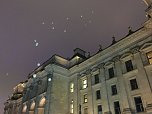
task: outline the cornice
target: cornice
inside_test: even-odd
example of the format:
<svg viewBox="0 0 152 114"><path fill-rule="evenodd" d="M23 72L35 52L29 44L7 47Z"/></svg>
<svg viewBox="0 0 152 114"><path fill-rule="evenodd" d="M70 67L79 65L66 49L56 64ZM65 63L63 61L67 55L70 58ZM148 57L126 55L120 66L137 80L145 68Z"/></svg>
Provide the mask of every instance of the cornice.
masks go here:
<svg viewBox="0 0 152 114"><path fill-rule="evenodd" d="M143 28L140 29L131 35L125 38L120 40L120 41L104 50L97 54L93 56L89 59L85 61L80 64L79 63L79 67L78 69L75 65L74 67L70 69L73 73L72 74L75 72L79 72L83 69L90 67L97 63L105 60L115 54L126 48L128 48L131 46L129 45L135 44L140 41L144 39L150 35L152 34L151 30L143 27Z"/></svg>
<svg viewBox="0 0 152 114"><path fill-rule="evenodd" d="M149 29L152 29L152 18L149 19L149 20L144 23L144 26Z"/></svg>

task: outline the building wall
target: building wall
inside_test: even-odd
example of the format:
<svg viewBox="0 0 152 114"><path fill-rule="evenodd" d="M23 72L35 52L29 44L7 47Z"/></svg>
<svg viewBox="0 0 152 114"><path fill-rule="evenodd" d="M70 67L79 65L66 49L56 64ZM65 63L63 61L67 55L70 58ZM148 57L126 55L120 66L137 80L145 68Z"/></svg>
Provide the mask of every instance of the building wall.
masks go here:
<svg viewBox="0 0 152 114"><path fill-rule="evenodd" d="M137 113L136 110L135 106L134 97L140 96L143 104L144 110L143 114L145 114L149 113L149 110L148 105L152 104L152 73L151 75L152 70L152 66L148 61L146 53L152 51L152 44L151 46L152 39L152 35L151 37L152 32L151 31L149 35L149 30L145 30L143 37L144 35L144 37L139 40L135 41L134 43L130 42L129 44L122 48L118 48L114 51L107 52L106 54L109 54L109 57L106 57L106 59L102 59L97 55L100 60L96 59L95 57L90 60L84 61L87 62L83 64L83 63L70 69L71 71L71 79L70 79L75 85L75 92L73 93L69 93L70 95L70 100L74 100L74 114L78 114L79 110L78 108L81 104L81 113L84 114L84 110L87 106L88 112L94 114L98 114L97 111L97 106L101 104L103 109L103 113L107 113L112 112L110 113L114 114L114 105L113 103L118 100L120 104L120 108L121 112L126 113ZM126 62L124 61L131 60L133 65L133 70L129 72L126 71L125 63ZM133 91L131 90L130 81L132 79L136 79L139 88ZM110 79L109 80L108 72L108 68L111 68L109 67L114 67L115 77ZM87 83L88 87L85 89L81 90L81 86L82 84L81 80L86 77L88 81ZM118 94L113 96L111 94L111 86L116 84L117 88ZM95 74L99 74L100 82L101 83L95 84L94 85L93 79ZM96 96L95 92L98 90L102 91L101 92L101 98L100 100L96 100ZM86 103L83 102L83 98L86 93L88 97L88 102ZM135 38L137 37L131 36Z"/></svg>

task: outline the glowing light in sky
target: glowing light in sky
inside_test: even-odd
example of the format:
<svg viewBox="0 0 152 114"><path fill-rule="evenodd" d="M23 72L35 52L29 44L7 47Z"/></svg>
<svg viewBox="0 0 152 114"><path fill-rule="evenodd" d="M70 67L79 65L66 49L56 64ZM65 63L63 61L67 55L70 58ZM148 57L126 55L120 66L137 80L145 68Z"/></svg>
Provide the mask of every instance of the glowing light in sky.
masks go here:
<svg viewBox="0 0 152 114"><path fill-rule="evenodd" d="M37 64L38 68L41 64L39 63Z"/></svg>

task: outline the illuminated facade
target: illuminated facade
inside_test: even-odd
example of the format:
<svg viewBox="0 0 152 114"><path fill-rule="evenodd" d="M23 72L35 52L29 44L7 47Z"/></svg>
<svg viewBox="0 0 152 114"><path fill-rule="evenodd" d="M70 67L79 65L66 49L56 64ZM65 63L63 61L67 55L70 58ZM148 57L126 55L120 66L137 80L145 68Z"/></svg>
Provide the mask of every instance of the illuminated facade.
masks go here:
<svg viewBox="0 0 152 114"><path fill-rule="evenodd" d="M148 7L146 11L148 19L141 28L136 31L132 31L130 30L128 35L124 38L117 42L113 42L112 45L105 49L99 50L96 54L91 57L85 57L85 51L78 48L74 50L74 56L68 60L62 57L55 55L38 68L28 76L28 80L25 82L20 84L14 88L14 93L8 100L5 104L5 110L4 114L121 114L134 114L138 113L143 114L152 114L152 17L152 0L144 0Z"/></svg>

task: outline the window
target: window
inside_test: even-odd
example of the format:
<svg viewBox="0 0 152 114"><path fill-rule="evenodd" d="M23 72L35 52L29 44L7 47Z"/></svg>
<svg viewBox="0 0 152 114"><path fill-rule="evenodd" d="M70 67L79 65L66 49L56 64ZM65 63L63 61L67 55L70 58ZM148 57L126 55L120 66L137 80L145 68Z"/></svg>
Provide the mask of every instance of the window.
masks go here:
<svg viewBox="0 0 152 114"><path fill-rule="evenodd" d="M41 108L45 106L46 102L46 98L44 97L40 100L39 104L39 108L40 106Z"/></svg>
<svg viewBox="0 0 152 114"><path fill-rule="evenodd" d="M81 105L79 105L79 114L81 114Z"/></svg>
<svg viewBox="0 0 152 114"><path fill-rule="evenodd" d="M70 92L73 93L74 91L74 83L71 83L70 86Z"/></svg>
<svg viewBox="0 0 152 114"><path fill-rule="evenodd" d="M95 84L99 83L99 75L97 73L95 76L94 74Z"/></svg>
<svg viewBox="0 0 152 114"><path fill-rule="evenodd" d="M99 99L101 99L101 97L100 90L97 90L96 93L96 97L97 101Z"/></svg>
<svg viewBox="0 0 152 114"><path fill-rule="evenodd" d="M134 98L136 109L137 112L143 112L144 110L142 102L140 95L139 97L136 97Z"/></svg>
<svg viewBox="0 0 152 114"><path fill-rule="evenodd" d="M127 72L134 70L133 69L132 61L130 60L129 60L125 62Z"/></svg>
<svg viewBox="0 0 152 114"><path fill-rule="evenodd" d="M108 69L109 74L109 78L113 78L114 76L114 71L113 67Z"/></svg>
<svg viewBox="0 0 152 114"><path fill-rule="evenodd" d="M70 113L74 114L72 113L74 113L74 109L73 100L71 102L70 109Z"/></svg>
<svg viewBox="0 0 152 114"><path fill-rule="evenodd" d="M116 95L117 93L117 89L116 85L112 85L111 88L112 91L112 95Z"/></svg>
<svg viewBox="0 0 152 114"><path fill-rule="evenodd" d="M102 114L102 105L98 105L98 114Z"/></svg>
<svg viewBox="0 0 152 114"><path fill-rule="evenodd" d="M152 51L147 53L147 57L150 65L151 63L152 65Z"/></svg>
<svg viewBox="0 0 152 114"><path fill-rule="evenodd" d="M131 90L135 90L139 88L138 87L136 79L132 79L131 81L130 79Z"/></svg>
<svg viewBox="0 0 152 114"><path fill-rule="evenodd" d="M82 82L82 87L83 89L87 88L87 79L83 79Z"/></svg>
<svg viewBox="0 0 152 114"><path fill-rule="evenodd" d="M84 108L84 114L88 114L88 108Z"/></svg>
<svg viewBox="0 0 152 114"><path fill-rule="evenodd" d="M119 101L115 101L117 102L114 102L114 108L115 114L121 114L120 108Z"/></svg>
<svg viewBox="0 0 152 114"><path fill-rule="evenodd" d="M86 93L84 96L84 103L87 103L88 102L87 95Z"/></svg>
<svg viewBox="0 0 152 114"><path fill-rule="evenodd" d="M30 111L34 111L35 107L35 102L33 102L30 107Z"/></svg>
<svg viewBox="0 0 152 114"><path fill-rule="evenodd" d="M27 111L27 105L24 105L23 109L22 110L23 114L24 113Z"/></svg>

